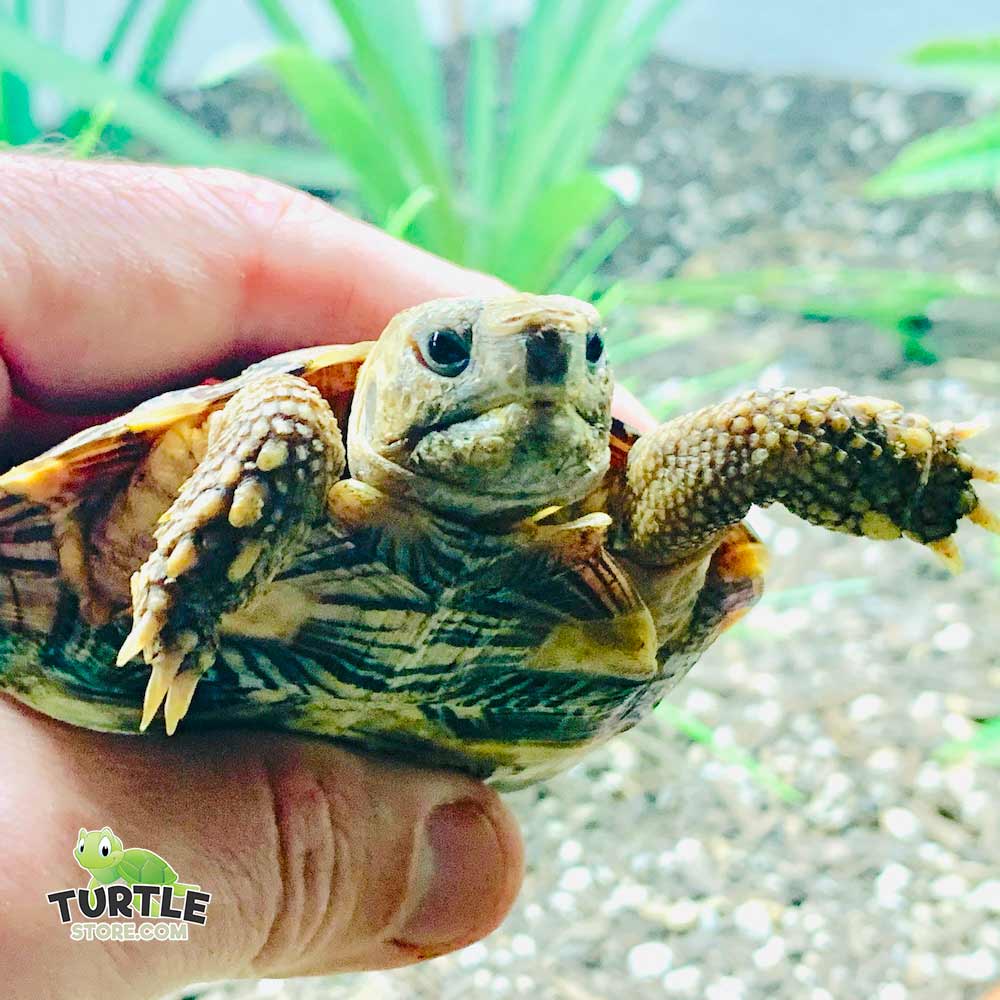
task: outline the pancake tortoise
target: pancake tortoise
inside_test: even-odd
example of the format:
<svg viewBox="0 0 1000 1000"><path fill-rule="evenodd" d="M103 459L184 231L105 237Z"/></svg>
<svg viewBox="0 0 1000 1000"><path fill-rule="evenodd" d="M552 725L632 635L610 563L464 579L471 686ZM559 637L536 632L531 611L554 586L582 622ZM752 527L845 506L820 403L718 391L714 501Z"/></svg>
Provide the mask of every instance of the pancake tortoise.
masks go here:
<svg viewBox="0 0 1000 1000"><path fill-rule="evenodd" d="M873 539L916 539L956 566L955 530L963 517L995 532L999 521L978 500L972 481L999 479L960 450L973 427L931 422L888 401L833 389L753 391L637 435L611 417L612 382L598 315L590 305L566 297L518 295L490 300L448 299L429 302L396 315L377 342L303 349L259 362L229 381L168 392L0 476L0 688L45 714L92 729L134 733L158 728L251 726L325 735L365 750L463 770L510 788L546 777L640 720L689 669L703 650L760 597L765 551L743 519L751 505L778 502L812 524Z"/></svg>

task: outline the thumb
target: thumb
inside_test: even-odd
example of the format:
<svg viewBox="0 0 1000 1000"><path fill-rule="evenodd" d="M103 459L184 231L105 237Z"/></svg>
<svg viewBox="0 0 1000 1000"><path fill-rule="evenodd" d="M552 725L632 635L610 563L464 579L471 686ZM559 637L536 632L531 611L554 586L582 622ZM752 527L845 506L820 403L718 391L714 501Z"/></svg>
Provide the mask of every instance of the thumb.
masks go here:
<svg viewBox="0 0 1000 1000"><path fill-rule="evenodd" d="M284 977L399 966L462 947L489 933L506 914L521 883L523 861L520 837L513 819L491 788L457 774L425 771L368 758L322 743L275 735L230 733L159 740L112 736L71 729L0 701L0 732L13 781L3 788L0 831L4 843L23 842L32 846L23 859L7 857L3 877L20 879L22 891L0 892L15 908L0 908L0 936L13 945L0 963L14 996L153 997L196 981L230 978ZM205 926L190 925L187 941L73 941L43 892L87 883L71 856L79 828L96 829L108 825L127 847L143 847L160 855L176 870L179 880L211 893ZM17 832L2 829L10 816L17 817ZM44 783L50 793L40 800L36 789Z"/></svg>

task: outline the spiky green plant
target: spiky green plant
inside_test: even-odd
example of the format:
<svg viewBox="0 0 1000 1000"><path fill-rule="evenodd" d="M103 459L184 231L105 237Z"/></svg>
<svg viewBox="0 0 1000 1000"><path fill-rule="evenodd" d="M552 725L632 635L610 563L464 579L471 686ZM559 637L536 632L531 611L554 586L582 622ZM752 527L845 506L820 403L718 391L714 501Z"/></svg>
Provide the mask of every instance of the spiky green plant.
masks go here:
<svg viewBox="0 0 1000 1000"><path fill-rule="evenodd" d="M415 0L394 0L390 17L383 2L327 0L351 42L351 73L332 65L307 47L303 34L280 0L255 0L283 44L264 60L305 114L313 130L349 169L366 214L414 242L460 263L490 271L526 290L580 291L595 269L628 232L620 218L605 222L615 200L615 186L592 163L593 152L628 79L646 57L659 28L679 0L539 0L528 22L516 34L515 55L509 68L497 38L483 22L471 40L459 153L454 153L448 124L442 59L430 43ZM585 252L573 257L580 237L597 229Z"/></svg>
<svg viewBox="0 0 1000 1000"><path fill-rule="evenodd" d="M942 129L909 143L888 167L867 184L866 193L873 198L916 197L958 191L995 190L1000 184L1000 111L995 111L970 124ZM1000 90L1000 35L985 38L935 41L919 47L906 58L913 65L954 74Z"/></svg>
<svg viewBox="0 0 1000 1000"><path fill-rule="evenodd" d="M98 149L117 151L127 147L133 137L141 137L165 159L179 163L226 166L260 172L303 186L342 179L342 170L329 155L276 149L263 143L221 141L170 104L158 92L160 77L182 23L192 9L194 0L125 0L99 55L91 63L62 50L56 42L43 39L34 30L35 12L32 0L0 0L0 147L70 141L74 155L88 154ZM44 87L62 98L71 110L59 121L42 125L36 119L36 87ZM135 32L138 15L151 12L152 24L140 45L140 57L129 71L121 65L122 43Z"/></svg>

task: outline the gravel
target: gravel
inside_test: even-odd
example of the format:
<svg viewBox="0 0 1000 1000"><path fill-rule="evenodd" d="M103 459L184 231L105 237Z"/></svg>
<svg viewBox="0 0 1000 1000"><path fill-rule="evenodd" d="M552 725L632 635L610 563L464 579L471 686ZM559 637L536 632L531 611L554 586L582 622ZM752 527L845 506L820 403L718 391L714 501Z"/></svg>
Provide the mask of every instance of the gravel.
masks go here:
<svg viewBox="0 0 1000 1000"><path fill-rule="evenodd" d="M1000 545L972 527L959 533L967 571L953 579L928 553L906 542L888 544L828 535L773 507L752 517L775 554L768 595L755 612L719 640L672 699L713 727L718 746L745 750L804 796L801 803L785 803L740 766L677 734L658 714L565 774L507 799L524 824L530 864L524 891L508 921L486 941L426 964L393 973L205 988L202 999L533 997L584 1000L607 997L973 1000L1000 977L1000 806L997 769L968 759L946 764L935 755L942 743L971 735L975 719L1000 714ZM639 205L629 210L636 234L612 260L614 273L655 277L680 268L699 273L777 262L842 263L996 273L999 226L996 200L976 194L873 206L858 197L858 185L915 134L974 115L977 102L946 93L902 94L865 85L717 73L656 59L637 78L601 148L604 162L635 161L646 179ZM743 384L844 384L856 391L897 398L937 419L1000 418L1000 349L988 315L941 323L942 363L929 369L901 366L896 340L852 323L817 325L755 314L722 318L676 309L654 309L631 317L636 331L706 331L623 371L661 403L689 406L717 396L721 390L686 386L685 378L745 361L760 368ZM989 463L1000 464L998 440L985 434L971 449ZM216 92L198 99L218 117L237 116ZM273 100L251 106L290 120ZM249 129L257 112L243 109Z"/></svg>

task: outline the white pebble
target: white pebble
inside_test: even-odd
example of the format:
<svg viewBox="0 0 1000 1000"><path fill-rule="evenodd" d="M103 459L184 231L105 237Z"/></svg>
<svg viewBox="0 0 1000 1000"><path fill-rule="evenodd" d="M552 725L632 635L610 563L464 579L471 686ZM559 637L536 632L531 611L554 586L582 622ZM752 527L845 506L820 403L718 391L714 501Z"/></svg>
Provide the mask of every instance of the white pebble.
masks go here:
<svg viewBox="0 0 1000 1000"><path fill-rule="evenodd" d="M733 921L738 930L745 935L754 939L763 940L770 936L773 929L771 917L768 909L764 902L759 900L750 900L739 905L733 912Z"/></svg>
<svg viewBox="0 0 1000 1000"><path fill-rule="evenodd" d="M980 883L970 892L967 901L969 907L973 909L983 909L995 913L1000 913L1000 879L991 879Z"/></svg>
<svg viewBox="0 0 1000 1000"><path fill-rule="evenodd" d="M908 991L902 983L896 982L890 982L880 986L876 995L877 1000L907 1000L908 995Z"/></svg>
<svg viewBox="0 0 1000 1000"><path fill-rule="evenodd" d="M914 719L932 719L942 715L944 710L943 697L938 691L922 691L911 703L910 713Z"/></svg>
<svg viewBox="0 0 1000 1000"><path fill-rule="evenodd" d="M489 950L482 942L477 942L463 949L457 953L456 959L459 965L463 967L469 967L480 964L489 956Z"/></svg>
<svg viewBox="0 0 1000 1000"><path fill-rule="evenodd" d="M672 948L661 942L649 941L635 946L628 952L627 961L629 972L633 977L643 979L653 978L663 975L671 965L673 958Z"/></svg>
<svg viewBox="0 0 1000 1000"><path fill-rule="evenodd" d="M633 909L645 903L649 895L649 890L647 886L633 883L626 883L615 887L602 907L607 912L616 912L623 909Z"/></svg>
<svg viewBox="0 0 1000 1000"><path fill-rule="evenodd" d="M700 907L693 899L681 899L670 904L664 915L664 924L673 931L682 932L692 929L697 923L700 915Z"/></svg>
<svg viewBox="0 0 1000 1000"><path fill-rule="evenodd" d="M742 981L734 977L721 977L705 989L705 1000L742 1000L745 995L745 988Z"/></svg>
<svg viewBox="0 0 1000 1000"><path fill-rule="evenodd" d="M524 958L533 956L536 952L536 947L535 940L528 935L522 933L513 935L511 942L511 952L516 956Z"/></svg>
<svg viewBox="0 0 1000 1000"><path fill-rule="evenodd" d="M948 874L935 878L930 884L930 894L939 899L957 899L964 896L968 888L967 880L959 874Z"/></svg>
<svg viewBox="0 0 1000 1000"><path fill-rule="evenodd" d="M687 965L667 972L663 978L662 984L666 992L689 996L697 996L699 991L702 977L701 970L695 966Z"/></svg>
<svg viewBox="0 0 1000 1000"><path fill-rule="evenodd" d="M891 909L899 907L902 901L901 893L912 880L912 872L903 865L894 862L886 865L876 878L874 883L876 900L880 906Z"/></svg>
<svg viewBox="0 0 1000 1000"><path fill-rule="evenodd" d="M970 982L983 982L991 980L997 973L998 965L996 957L984 948L969 953L954 955L946 958L944 963L946 971L963 980Z"/></svg>
<svg viewBox="0 0 1000 1000"><path fill-rule="evenodd" d="M674 853L678 861L682 864L690 864L702 859L704 852L704 848L702 844L699 840L688 837L679 839L674 848Z"/></svg>
<svg viewBox="0 0 1000 1000"><path fill-rule="evenodd" d="M871 693L858 696L848 704L847 714L852 720L858 722L867 722L883 714L885 710L885 701L881 696Z"/></svg>
<svg viewBox="0 0 1000 1000"><path fill-rule="evenodd" d="M973 631L969 625L963 622L953 622L935 633L932 639L932 644L935 649L944 652L956 652L966 649L971 645L973 638Z"/></svg>
<svg viewBox="0 0 1000 1000"><path fill-rule="evenodd" d="M573 895L565 891L559 891L551 894L550 901L553 909L557 912L563 915L570 915L576 908L576 901Z"/></svg>
<svg viewBox="0 0 1000 1000"><path fill-rule="evenodd" d="M770 938L762 947L753 952L752 957L755 965L762 970L768 970L776 967L784 960L786 953L786 947L784 939L779 936Z"/></svg>
<svg viewBox="0 0 1000 1000"><path fill-rule="evenodd" d="M952 740L963 741L971 739L976 734L976 728L973 722L964 715L953 712L947 712L941 720L941 726L946 735Z"/></svg>
<svg viewBox="0 0 1000 1000"><path fill-rule="evenodd" d="M866 761L868 768L881 773L890 773L899 769L903 758L897 749L890 747L882 747L872 753Z"/></svg>
<svg viewBox="0 0 1000 1000"><path fill-rule="evenodd" d="M559 847L559 858L563 863L572 864L578 861L582 857L583 851L582 845L577 840L567 840Z"/></svg>
<svg viewBox="0 0 1000 1000"><path fill-rule="evenodd" d="M559 883L560 888L572 892L577 892L585 890L591 886L593 880L590 870L584 866L574 866L566 871L562 876Z"/></svg>
<svg viewBox="0 0 1000 1000"><path fill-rule="evenodd" d="M883 828L892 836L903 840L915 838L920 832L921 827L918 819L911 811L901 807L892 807L883 812L881 818Z"/></svg>

